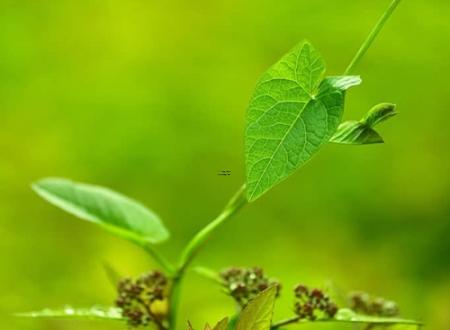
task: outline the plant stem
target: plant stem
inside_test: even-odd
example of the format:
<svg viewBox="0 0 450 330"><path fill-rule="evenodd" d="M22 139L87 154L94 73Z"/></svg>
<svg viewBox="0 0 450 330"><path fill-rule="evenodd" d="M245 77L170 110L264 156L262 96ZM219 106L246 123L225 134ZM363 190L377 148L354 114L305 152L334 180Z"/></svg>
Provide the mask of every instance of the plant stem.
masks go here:
<svg viewBox="0 0 450 330"><path fill-rule="evenodd" d="M182 271L189 265L193 258L205 242L214 231L228 219L233 215L243 206L248 202L245 195L245 185L243 185L238 191L231 199L222 212L212 221L202 229L193 237L184 250L182 254L181 260L179 264L178 269Z"/></svg>
<svg viewBox="0 0 450 330"><path fill-rule="evenodd" d="M142 247L163 269L166 272L170 275L173 275L175 272L175 267L164 257L156 251L153 247L153 246L146 244L142 245Z"/></svg>
<svg viewBox="0 0 450 330"><path fill-rule="evenodd" d="M234 196L233 196L224 209L219 215L196 234L190 241L182 253L178 267L176 272L174 273L172 286L170 296L169 324L171 329L175 329L177 312L178 308L181 285L185 272L190 263L206 241L217 228L230 218L245 205L247 204L246 192L245 185L243 185Z"/></svg>
<svg viewBox="0 0 450 330"><path fill-rule="evenodd" d="M345 71L344 75L348 75L351 74L356 66L360 61L372 44L380 32L399 4L400 4L401 0L393 0L386 11L384 13L374 27L358 51Z"/></svg>
<svg viewBox="0 0 450 330"><path fill-rule="evenodd" d="M271 327L271 330L274 330L286 325L297 323L300 319L299 315L294 317L290 318L274 323Z"/></svg>

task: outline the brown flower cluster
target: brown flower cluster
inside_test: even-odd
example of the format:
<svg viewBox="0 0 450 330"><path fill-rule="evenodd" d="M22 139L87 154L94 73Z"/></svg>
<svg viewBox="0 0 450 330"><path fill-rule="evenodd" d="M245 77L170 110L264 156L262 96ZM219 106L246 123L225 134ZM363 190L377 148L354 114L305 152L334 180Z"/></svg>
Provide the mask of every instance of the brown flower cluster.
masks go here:
<svg viewBox="0 0 450 330"><path fill-rule="evenodd" d="M152 271L141 276L135 280L128 278L121 280L118 285L118 297L116 300L116 306L122 309L122 316L126 318L130 327L146 326L152 323L156 325L158 329L165 329L165 320L167 317L167 297L169 281L165 275L157 271Z"/></svg>
<svg viewBox="0 0 450 330"><path fill-rule="evenodd" d="M306 319L311 320L331 318L337 313L338 309L337 305L322 291L318 289L314 289L310 290L304 285L298 284L294 290L295 296L297 300L295 304L295 311L298 316L302 319Z"/></svg>
<svg viewBox="0 0 450 330"><path fill-rule="evenodd" d="M226 269L220 273L220 277L227 293L231 295L242 308L247 305L249 301L256 297L259 293L272 286L277 286L277 296L279 296L281 289L281 284L277 281L266 277L262 269L258 267L248 268L231 267L231 268Z"/></svg>
<svg viewBox="0 0 450 330"><path fill-rule="evenodd" d="M398 306L395 302L378 297L373 297L367 293L363 292L353 292L349 294L350 307L353 311L364 314L368 315L390 317L399 315L399 310Z"/></svg>

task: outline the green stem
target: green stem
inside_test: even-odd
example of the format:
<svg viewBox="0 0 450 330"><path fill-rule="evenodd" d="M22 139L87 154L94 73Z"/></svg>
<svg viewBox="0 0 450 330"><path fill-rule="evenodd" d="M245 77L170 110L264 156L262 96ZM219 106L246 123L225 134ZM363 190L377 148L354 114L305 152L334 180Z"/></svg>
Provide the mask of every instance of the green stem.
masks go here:
<svg viewBox="0 0 450 330"><path fill-rule="evenodd" d="M298 316L297 316L277 322L271 325L270 329L273 330L277 329L286 325L294 324L299 322L301 318Z"/></svg>
<svg viewBox="0 0 450 330"><path fill-rule="evenodd" d="M235 214L240 209L247 204L246 191L244 184L235 195L231 199L222 212L212 221L197 233L190 241L182 253L178 267L173 277L173 281L170 296L170 302L169 321L171 330L176 328L176 319L179 302L179 298L182 281L187 268L206 241L216 229Z"/></svg>
<svg viewBox="0 0 450 330"><path fill-rule="evenodd" d="M146 244L141 247L158 263L169 276L173 275L175 272L175 267L166 259L154 249L151 245Z"/></svg>
<svg viewBox="0 0 450 330"><path fill-rule="evenodd" d="M364 42L347 68L344 75L348 75L351 74L356 66L360 61L372 44L380 32L399 4L400 4L401 0L393 0L386 11L384 13L374 27L367 38Z"/></svg>
<svg viewBox="0 0 450 330"><path fill-rule="evenodd" d="M221 213L212 221L202 229L193 237L184 250L179 265L178 269L182 271L189 265L193 258L205 242L214 231L228 219L233 215L243 206L248 202L245 195L245 184L239 190L232 198Z"/></svg>

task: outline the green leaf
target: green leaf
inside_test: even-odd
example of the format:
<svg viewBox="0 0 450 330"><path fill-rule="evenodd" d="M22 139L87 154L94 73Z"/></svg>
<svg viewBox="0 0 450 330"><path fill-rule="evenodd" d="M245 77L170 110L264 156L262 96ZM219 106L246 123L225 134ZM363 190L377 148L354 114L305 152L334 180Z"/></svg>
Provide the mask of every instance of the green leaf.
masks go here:
<svg viewBox="0 0 450 330"><path fill-rule="evenodd" d="M357 314L353 311L349 309L340 309L333 319L330 320L330 322L336 321L340 322L353 323L380 324L380 325L399 324L421 325L422 322L414 320L400 318L394 317L384 317L372 316Z"/></svg>
<svg viewBox="0 0 450 330"><path fill-rule="evenodd" d="M395 110L396 106L394 104L386 103L382 103L374 107L359 121L347 121L343 123L338 127L337 131L330 140L330 142L342 144L360 145L367 144L384 143L382 137L372 128L376 125L398 114Z"/></svg>
<svg viewBox="0 0 450 330"><path fill-rule="evenodd" d="M323 79L325 65L319 53L307 42L303 42L289 52L266 72L258 82L247 111L245 141L247 196L249 201L255 200L275 185L287 177L308 161L333 134L341 121L344 106L345 90L361 83L360 77L354 76L340 76Z"/></svg>
<svg viewBox="0 0 450 330"><path fill-rule="evenodd" d="M342 144L358 145L371 144L383 143L384 142L382 138L375 130L368 126L360 122L356 121L346 121L340 125L335 135L331 138L330 142Z"/></svg>
<svg viewBox="0 0 450 330"><path fill-rule="evenodd" d="M396 106L395 104L387 103L382 103L375 106L365 115L361 121L362 122L373 128L374 127L380 123L387 120L392 117L398 114L396 111Z"/></svg>
<svg viewBox="0 0 450 330"><path fill-rule="evenodd" d="M60 309L45 309L41 311L15 314L19 317L36 318L59 319L63 319L94 320L110 320L121 321L125 320L121 314L121 310L117 308L109 307L76 308L68 306Z"/></svg>
<svg viewBox="0 0 450 330"><path fill-rule="evenodd" d="M341 323L364 324L371 325L370 328L371 329L376 326L389 326L389 329L394 328L396 329L402 326L420 326L424 324L420 321L393 317L383 317L363 315L355 313L353 310L346 308L341 308L338 312L333 318L319 318L314 320L304 319L296 317L276 323L272 327L273 330L278 329L288 324L299 323Z"/></svg>
<svg viewBox="0 0 450 330"><path fill-rule="evenodd" d="M239 330L268 330L270 329L273 312L275 301L276 291L277 291L276 287L271 287L260 293L258 296L257 296L245 307L240 316L236 329Z"/></svg>
<svg viewBox="0 0 450 330"><path fill-rule="evenodd" d="M58 178L48 178L37 182L32 186L35 192L50 203L84 220L95 223L115 234L119 236L140 244L153 243L158 243L167 239L169 234L157 215L139 203L118 193L102 187L86 184L73 182L69 180Z"/></svg>

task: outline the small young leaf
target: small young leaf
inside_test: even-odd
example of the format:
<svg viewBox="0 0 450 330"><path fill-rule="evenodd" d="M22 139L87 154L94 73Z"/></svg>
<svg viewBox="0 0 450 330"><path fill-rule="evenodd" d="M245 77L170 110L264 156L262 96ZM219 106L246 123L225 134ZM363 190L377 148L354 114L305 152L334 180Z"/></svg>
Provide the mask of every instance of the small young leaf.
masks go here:
<svg viewBox="0 0 450 330"><path fill-rule="evenodd" d="M15 314L19 317L38 318L61 319L68 319L91 320L108 320L123 321L124 319L121 314L121 310L117 308L109 307L76 308L73 308L68 306L61 309L45 309L41 311Z"/></svg>
<svg viewBox="0 0 450 330"><path fill-rule="evenodd" d="M351 144L355 145L372 144L382 143L384 142L382 138L375 130L368 126L360 122L356 121L346 121L341 124L338 129L334 136L331 138L330 142L342 144Z"/></svg>
<svg viewBox="0 0 450 330"><path fill-rule="evenodd" d="M375 106L362 118L361 122L366 124L370 127L374 127L378 124L389 119L390 118L398 114L395 110L396 109L396 105L395 104L387 103L382 103Z"/></svg>
<svg viewBox="0 0 450 330"><path fill-rule="evenodd" d="M97 224L117 235L140 244L153 243L158 243L167 239L169 234L157 215L139 203L118 193L102 187L86 184L73 182L69 180L57 178L48 178L37 182L32 186L35 192L50 203L80 218Z"/></svg>
<svg viewBox="0 0 450 330"><path fill-rule="evenodd" d="M271 287L260 293L258 296L257 296L245 307L240 316L236 329L239 330L268 330L270 329L274 306L277 289L276 287Z"/></svg>
<svg viewBox="0 0 450 330"><path fill-rule="evenodd" d="M255 200L276 184L282 181L310 159L320 148L333 135L339 124L343 113L345 90L352 86L358 85L361 81L359 77L351 76L330 77L322 80L325 69L325 65L319 53L307 42L303 42L289 52L266 72L257 84L247 112L245 142L247 197L249 201Z"/></svg>
<svg viewBox="0 0 450 330"><path fill-rule="evenodd" d="M117 286L122 277L119 273L110 263L105 261L103 264L103 268L105 272L105 274L114 289L117 289Z"/></svg>
<svg viewBox="0 0 450 330"><path fill-rule="evenodd" d="M367 144L383 143L384 142L382 138L373 128L374 126L398 114L395 110L396 106L394 104L386 103L382 103L374 107L359 121L348 121L341 123L336 132L330 140L330 142L342 144L360 145Z"/></svg>

